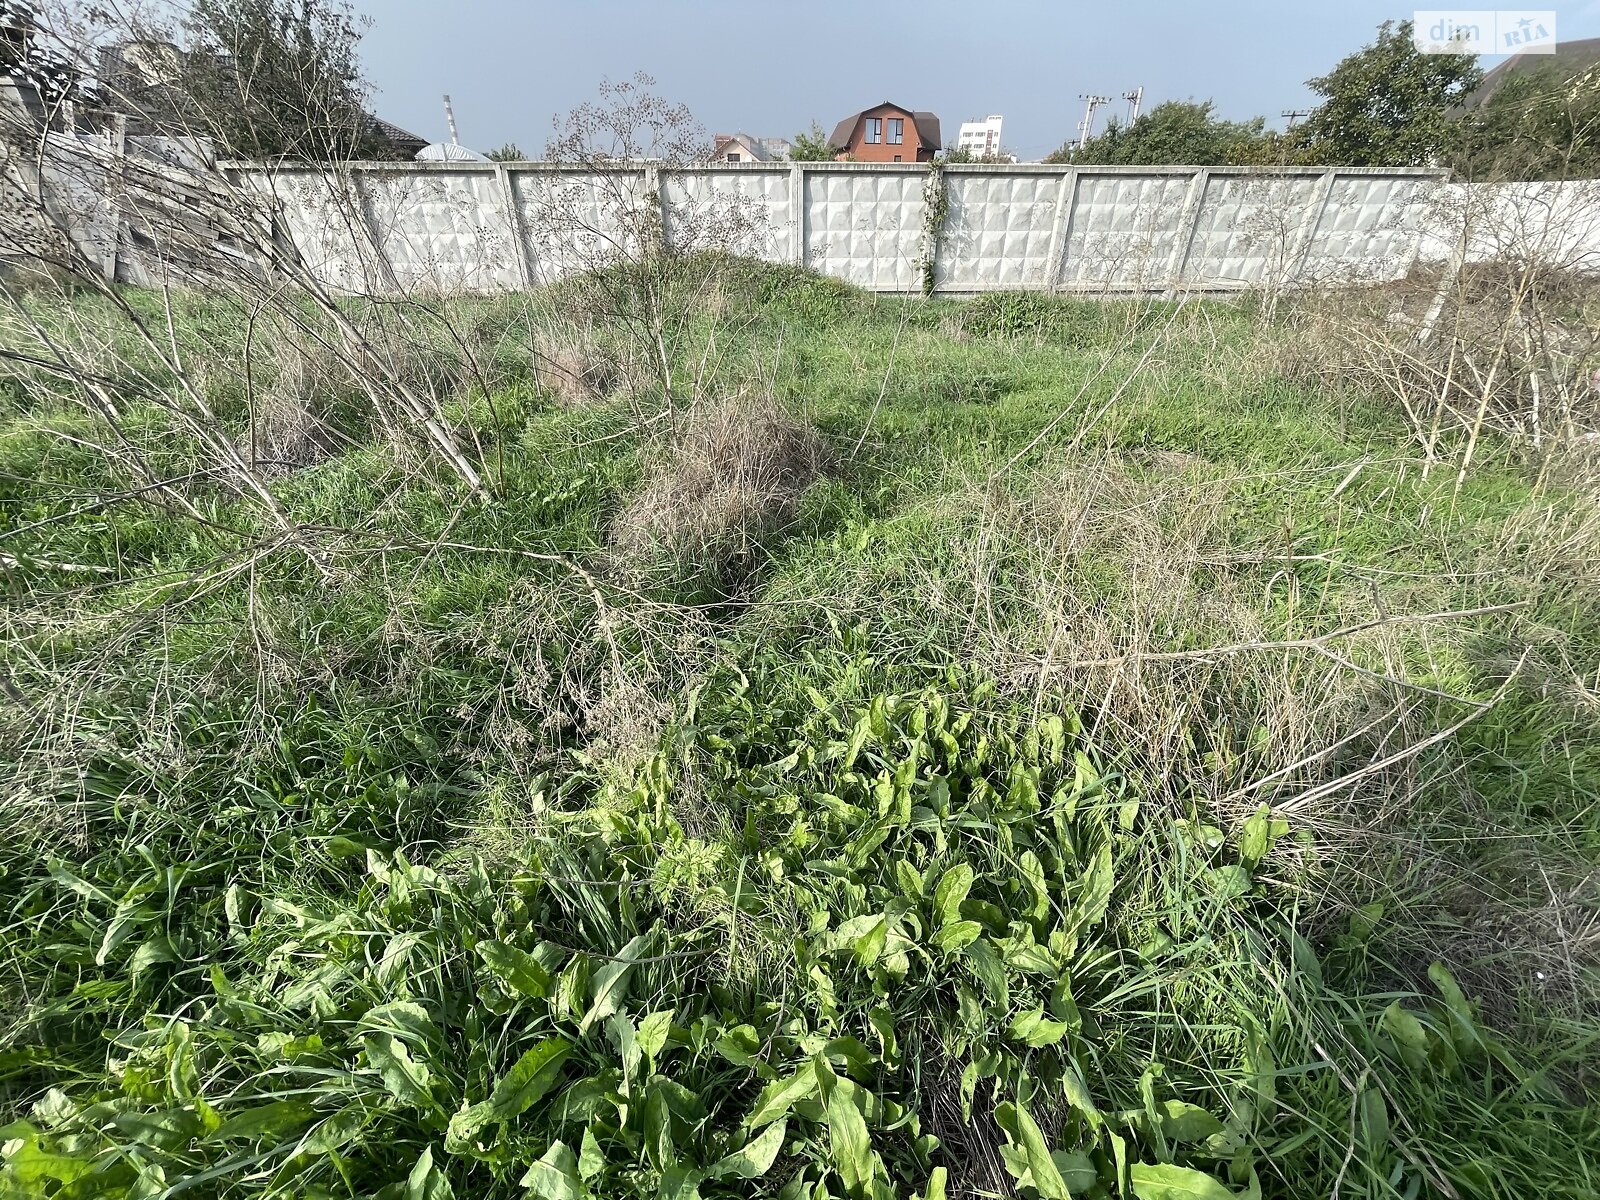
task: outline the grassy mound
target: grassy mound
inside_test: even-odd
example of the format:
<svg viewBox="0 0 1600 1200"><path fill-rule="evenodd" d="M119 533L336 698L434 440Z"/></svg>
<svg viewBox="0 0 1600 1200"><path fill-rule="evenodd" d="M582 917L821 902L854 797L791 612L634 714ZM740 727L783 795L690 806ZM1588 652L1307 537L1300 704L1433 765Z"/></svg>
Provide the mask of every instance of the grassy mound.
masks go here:
<svg viewBox="0 0 1600 1200"><path fill-rule="evenodd" d="M1428 459L1466 441L1442 426L1424 448L1386 392L1280 367L1294 329L1230 305L876 299L789 269L733 263L672 372L700 394L648 412L646 384L598 377L615 331L568 336L559 294L448 303L415 318L371 405L338 355L253 362L215 298L175 296L171 334L192 377L180 380L93 295L29 296L30 316L64 345L113 346L91 395L30 364L0 383L0 554L6 581L0 744L11 767L0 793L0 1194L33 1197L867 1197L1592 1196L1600 1163L1592 1052L1600 1027L1593 882L1600 837L1594 663L1600 659L1600 508L1577 456L1555 470L1509 430L1477 429L1462 478ZM472 455L488 496L473 500L393 417L406 393L440 401L440 427ZM255 435L266 502L215 457ZM128 293L134 311L164 321L163 299Z"/></svg>

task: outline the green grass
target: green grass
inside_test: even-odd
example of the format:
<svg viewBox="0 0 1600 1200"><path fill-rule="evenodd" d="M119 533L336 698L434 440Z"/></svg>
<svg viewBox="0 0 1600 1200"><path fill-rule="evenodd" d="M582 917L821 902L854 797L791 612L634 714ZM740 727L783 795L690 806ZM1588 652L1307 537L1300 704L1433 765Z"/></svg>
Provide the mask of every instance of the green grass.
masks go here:
<svg viewBox="0 0 1600 1200"><path fill-rule="evenodd" d="M0 398L0 550L6 557L0 928L0 1196L41 1197L849 1196L1593 1196L1600 1188L1593 871L1600 844L1600 740L1593 717L1600 630L1593 496L1550 483L1514 444L1488 439L1459 492L1450 466L1425 472L1401 414L1367 395L1274 372L1275 329L1226 304L1100 306L1026 295L956 303L876 299L800 272L739 264L727 282L711 392L767 385L827 440L830 466L735 580L653 571L636 587L614 558L609 525L660 458L620 404L563 409L543 394L516 344L511 300L462 305L499 342L492 391L451 390L451 413L475 424L492 497L474 503L432 463L352 417L357 446L271 482L303 540L280 545L260 507L205 479L187 490L203 521L115 492L132 485L67 387L24 374ZM231 432L244 415L239 323L220 305L185 297L175 332ZM170 476L208 465L150 398L173 383L136 348L114 363L133 437ZM1107 662L1317 636L1375 619L1505 605L1507 612L1385 626L1314 648ZM46 320L110 327L99 301L81 295ZM436 347L417 370L456 389Z"/></svg>

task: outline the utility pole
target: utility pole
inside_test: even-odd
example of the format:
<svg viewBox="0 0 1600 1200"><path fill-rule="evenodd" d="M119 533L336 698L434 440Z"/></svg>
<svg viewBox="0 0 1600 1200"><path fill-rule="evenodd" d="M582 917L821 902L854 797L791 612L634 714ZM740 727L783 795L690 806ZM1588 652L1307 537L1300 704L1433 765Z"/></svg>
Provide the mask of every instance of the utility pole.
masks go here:
<svg viewBox="0 0 1600 1200"><path fill-rule="evenodd" d="M1284 110L1279 114L1287 120L1287 129L1292 130L1297 120L1309 116L1312 110Z"/></svg>
<svg viewBox="0 0 1600 1200"><path fill-rule="evenodd" d="M1092 134L1095 115L1098 108L1110 102L1110 98L1104 96L1089 94L1080 94L1080 99L1086 102L1085 116L1079 126L1080 134L1078 149L1082 151Z"/></svg>
<svg viewBox="0 0 1600 1200"><path fill-rule="evenodd" d="M1129 102L1128 122L1130 126L1138 120L1142 102L1143 88L1142 84L1131 91L1123 94L1122 98Z"/></svg>
<svg viewBox="0 0 1600 1200"><path fill-rule="evenodd" d="M446 94L443 98L451 143L459 146L459 139L450 96Z"/></svg>

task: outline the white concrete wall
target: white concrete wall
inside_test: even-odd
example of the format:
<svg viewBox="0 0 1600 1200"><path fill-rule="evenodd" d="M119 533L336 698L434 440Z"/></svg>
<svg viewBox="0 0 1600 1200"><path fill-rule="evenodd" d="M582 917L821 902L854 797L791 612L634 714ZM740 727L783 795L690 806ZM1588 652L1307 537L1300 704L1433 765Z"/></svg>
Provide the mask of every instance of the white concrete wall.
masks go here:
<svg viewBox="0 0 1600 1200"><path fill-rule="evenodd" d="M1220 292L1309 281L1378 281L1402 277L1417 260L1480 259L1516 249L1600 270L1600 184L1527 184L1497 189L1444 183L1435 171L952 165L935 176L925 164L731 163L672 172L645 163L603 171L546 164L439 163L358 164L342 175L291 169L225 168L238 183L273 198L279 228L327 285L352 292L490 292L538 285L600 263L635 235L640 212L653 212L669 241L680 246L725 249L798 264L883 292L917 292L931 256L935 288L950 295L1019 288L1096 293ZM60 188L83 210L87 176L82 168L60 174ZM105 221L82 217L97 246L106 239ZM933 237L930 202L943 195L944 219ZM123 277L147 275L134 263Z"/></svg>
<svg viewBox="0 0 1600 1200"><path fill-rule="evenodd" d="M1499 257L1531 257L1562 268L1592 273L1600 271L1600 180L1495 184L1446 184L1434 189L1422 219L1424 234L1420 252L1425 261L1484 261Z"/></svg>
<svg viewBox="0 0 1600 1200"><path fill-rule="evenodd" d="M936 288L951 295L1003 289L1047 289L1093 292L1227 291L1300 278L1304 272L1375 280L1403 275L1419 250L1424 194L1439 181L1434 171L1345 172L955 165L941 171L946 214L931 247ZM371 226L369 257L388 264L395 287L492 290L551 279L596 260L594 244L626 229L623 207L658 192L665 235L674 244L700 247L722 243L705 235L720 225L739 231L728 248L778 261L795 261L870 289L889 292L919 291L930 250L929 168L915 164L723 164L676 173L645 166L598 172L546 165L364 164L350 172L359 209ZM337 286L383 286L373 272L348 269L354 252L307 182L280 172L250 177L284 198L283 223L312 262L326 263Z"/></svg>

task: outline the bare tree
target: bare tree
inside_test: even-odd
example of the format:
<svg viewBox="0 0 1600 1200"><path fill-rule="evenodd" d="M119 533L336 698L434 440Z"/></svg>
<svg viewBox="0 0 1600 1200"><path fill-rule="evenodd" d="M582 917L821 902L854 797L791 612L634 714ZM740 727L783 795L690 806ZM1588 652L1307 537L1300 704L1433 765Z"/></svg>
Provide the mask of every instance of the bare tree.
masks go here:
<svg viewBox="0 0 1600 1200"><path fill-rule="evenodd" d="M755 197L737 186L722 191L689 170L710 161L710 144L686 107L670 103L653 91L655 81L641 73L628 81L603 83L598 100L584 103L558 119L545 157L568 168L544 176L529 204L528 221L548 248L541 264L546 280L566 276L576 311L602 325L622 331L669 408L685 395L678 368L696 315L702 314L725 273L728 253L760 254L767 242L766 214Z"/></svg>

